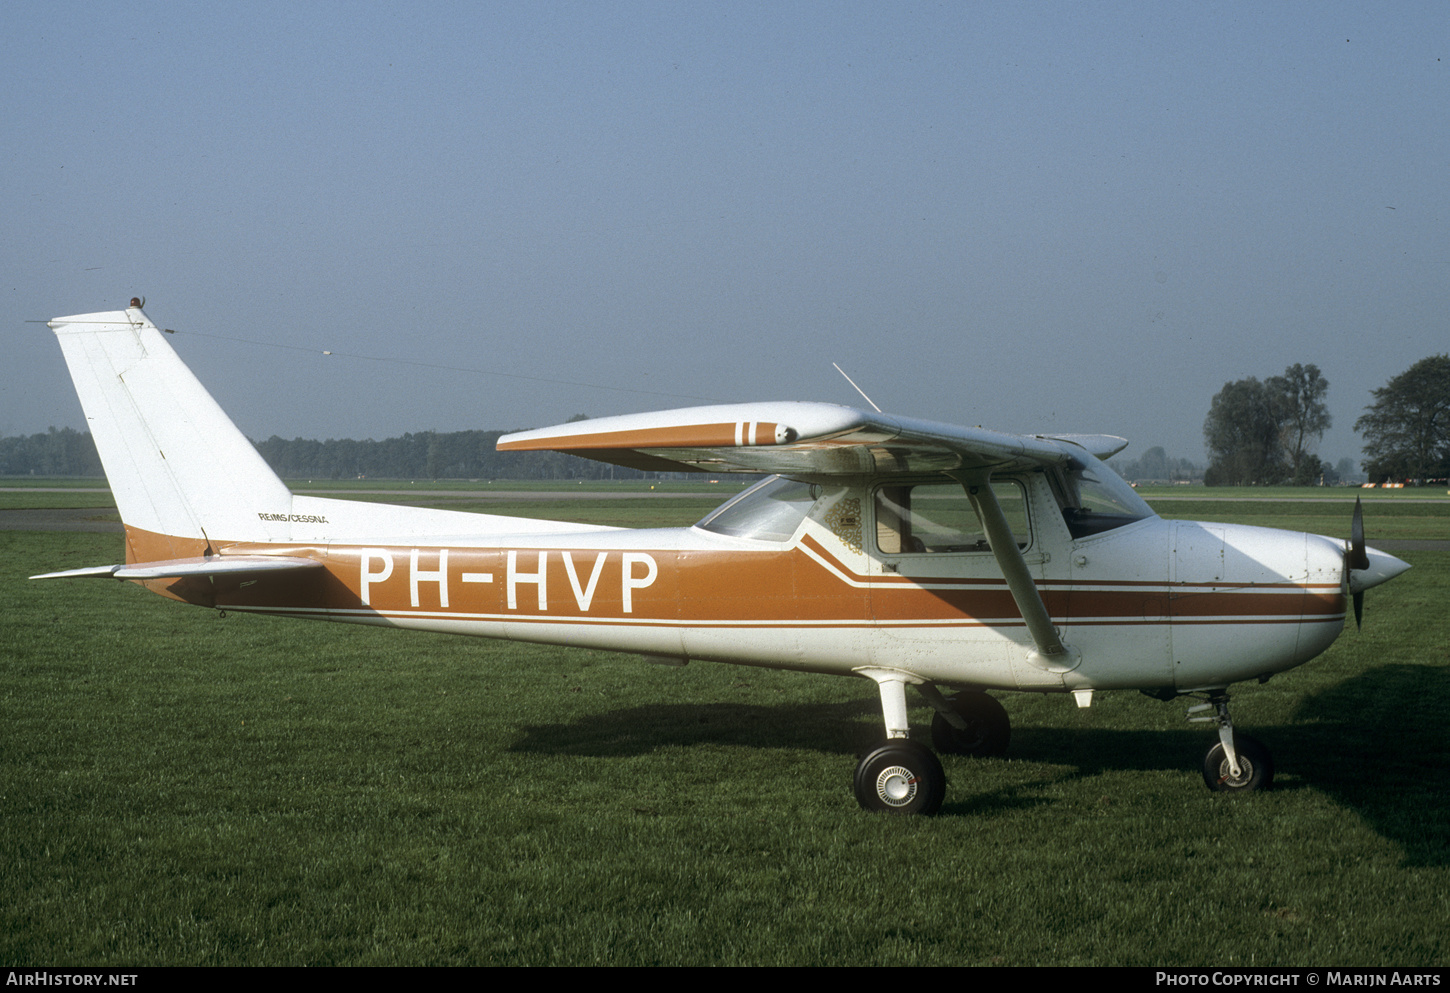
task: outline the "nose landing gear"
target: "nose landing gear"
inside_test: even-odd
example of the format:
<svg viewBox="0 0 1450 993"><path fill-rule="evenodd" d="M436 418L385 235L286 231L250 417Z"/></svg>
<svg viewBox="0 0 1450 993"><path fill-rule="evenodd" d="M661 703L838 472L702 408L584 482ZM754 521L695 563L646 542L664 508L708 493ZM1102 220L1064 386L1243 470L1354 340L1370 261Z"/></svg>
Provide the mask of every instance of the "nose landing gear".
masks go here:
<svg viewBox="0 0 1450 993"><path fill-rule="evenodd" d="M1228 709L1228 695L1226 690L1213 690L1206 695L1206 702L1189 709L1189 715L1213 709L1213 716L1189 716L1191 722L1213 723L1217 724L1220 741L1209 750L1203 763L1203 777L1208 789L1218 792L1245 792L1270 789L1274 773L1272 758L1268 748L1251 736L1234 732Z"/></svg>

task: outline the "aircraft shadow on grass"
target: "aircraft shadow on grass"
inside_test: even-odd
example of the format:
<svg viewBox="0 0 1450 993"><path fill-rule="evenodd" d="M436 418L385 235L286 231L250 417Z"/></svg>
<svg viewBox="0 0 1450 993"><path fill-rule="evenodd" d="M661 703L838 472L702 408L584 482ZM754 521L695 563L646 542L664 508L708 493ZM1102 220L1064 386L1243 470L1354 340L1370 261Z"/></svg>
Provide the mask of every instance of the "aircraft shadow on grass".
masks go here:
<svg viewBox="0 0 1450 993"><path fill-rule="evenodd" d="M1402 847L1407 866L1442 866L1450 863L1450 741L1444 731L1450 711L1450 668L1391 663L1371 670L1306 698L1298 707L1292 724L1276 732L1282 746L1283 763L1305 781L1359 814L1376 832Z"/></svg>
<svg viewBox="0 0 1450 993"><path fill-rule="evenodd" d="M589 715L569 723L526 726L524 737L512 746L511 751L603 757L640 755L660 748L711 744L759 748L792 748L848 753L869 750L880 736L878 716L873 726L854 719L875 716L878 710L874 700L866 699L814 704L762 705L734 703L707 703L695 705L653 704Z"/></svg>
<svg viewBox="0 0 1450 993"><path fill-rule="evenodd" d="M1450 746L1443 732L1450 701L1450 669L1389 664L1304 699L1289 724L1241 729L1273 742L1279 769L1278 790L1319 789L1364 819L1378 834L1402 847L1407 866L1450 865ZM641 755L661 748L706 745L801 749L854 754L867 752L879 739L873 699L827 703L770 705L717 703L683 706L663 703L613 710L565 723L528 726L511 751L600 757ZM1068 781L1116 771L1181 771L1198 767L1211 732L1190 728L1171 731L1055 728L1016 726L1008 759L1072 767L1048 782ZM971 795L971 767L982 759L947 758L947 773L958 785L942 813L981 815L1050 803L1040 778ZM1249 796L1224 799L1230 802L1255 802Z"/></svg>

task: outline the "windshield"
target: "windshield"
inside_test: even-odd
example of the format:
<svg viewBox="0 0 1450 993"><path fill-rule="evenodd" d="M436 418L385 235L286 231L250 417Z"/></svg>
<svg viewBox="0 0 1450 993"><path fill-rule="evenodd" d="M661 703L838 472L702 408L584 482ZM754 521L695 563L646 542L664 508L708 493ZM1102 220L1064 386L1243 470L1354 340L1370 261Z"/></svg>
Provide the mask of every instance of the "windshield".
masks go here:
<svg viewBox="0 0 1450 993"><path fill-rule="evenodd" d="M1118 528L1156 515L1127 483L1094 457L1085 454L1073 460L1062 470L1051 474L1052 487L1072 537L1076 539Z"/></svg>
<svg viewBox="0 0 1450 993"><path fill-rule="evenodd" d="M696 526L705 530L729 536L776 541L788 541L809 513L821 491L817 486L776 476L772 476L744 491L702 519Z"/></svg>

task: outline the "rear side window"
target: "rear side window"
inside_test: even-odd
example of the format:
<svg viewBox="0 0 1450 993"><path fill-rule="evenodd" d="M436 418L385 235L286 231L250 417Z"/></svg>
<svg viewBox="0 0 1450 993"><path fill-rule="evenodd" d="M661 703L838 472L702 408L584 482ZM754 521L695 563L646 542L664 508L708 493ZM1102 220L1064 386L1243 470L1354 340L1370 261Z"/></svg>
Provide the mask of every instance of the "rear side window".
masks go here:
<svg viewBox="0 0 1450 993"><path fill-rule="evenodd" d="M788 541L808 515L820 492L820 487L776 476L767 479L746 490L714 511L696 525L701 529L730 536L775 541Z"/></svg>

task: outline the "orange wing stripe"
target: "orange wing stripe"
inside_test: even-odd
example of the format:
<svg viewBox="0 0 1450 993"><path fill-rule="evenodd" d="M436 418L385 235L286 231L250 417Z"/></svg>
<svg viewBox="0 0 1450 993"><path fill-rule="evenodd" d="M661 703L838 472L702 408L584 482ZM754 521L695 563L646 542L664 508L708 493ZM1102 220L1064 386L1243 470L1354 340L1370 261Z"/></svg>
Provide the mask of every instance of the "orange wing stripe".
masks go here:
<svg viewBox="0 0 1450 993"><path fill-rule="evenodd" d="M663 427L646 429L578 434L512 441L498 444L499 451L546 450L648 449L653 448L717 448L776 444L777 424L770 422L727 422L721 423Z"/></svg>

